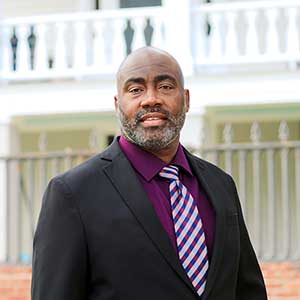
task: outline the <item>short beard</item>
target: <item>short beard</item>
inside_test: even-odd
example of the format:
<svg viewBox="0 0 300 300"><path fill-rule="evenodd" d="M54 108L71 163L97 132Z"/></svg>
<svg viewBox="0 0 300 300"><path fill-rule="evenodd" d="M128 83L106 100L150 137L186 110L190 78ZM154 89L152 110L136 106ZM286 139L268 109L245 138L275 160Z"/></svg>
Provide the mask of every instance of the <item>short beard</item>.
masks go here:
<svg viewBox="0 0 300 300"><path fill-rule="evenodd" d="M171 115L171 113L159 107L154 107L147 109L143 109L137 113L134 119L130 120L125 114L119 106L117 113L122 134L123 134L126 139L135 144L149 151L157 151L165 148L169 146L179 135L182 128L184 124L185 118L185 105L182 109L176 116ZM141 124L141 119L145 114L157 112L164 114L166 118L166 122L163 126L159 126L144 128Z"/></svg>

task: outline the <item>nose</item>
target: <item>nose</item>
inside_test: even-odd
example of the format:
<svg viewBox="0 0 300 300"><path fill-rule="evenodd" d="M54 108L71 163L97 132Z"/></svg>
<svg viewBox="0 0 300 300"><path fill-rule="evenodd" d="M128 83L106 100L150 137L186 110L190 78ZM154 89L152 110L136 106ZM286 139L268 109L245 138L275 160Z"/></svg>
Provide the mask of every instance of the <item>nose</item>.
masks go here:
<svg viewBox="0 0 300 300"><path fill-rule="evenodd" d="M155 89L151 89L153 88L147 90L147 93L145 93L144 97L141 102L141 106L143 107L146 107L157 106L162 104L162 100L159 98L155 90Z"/></svg>

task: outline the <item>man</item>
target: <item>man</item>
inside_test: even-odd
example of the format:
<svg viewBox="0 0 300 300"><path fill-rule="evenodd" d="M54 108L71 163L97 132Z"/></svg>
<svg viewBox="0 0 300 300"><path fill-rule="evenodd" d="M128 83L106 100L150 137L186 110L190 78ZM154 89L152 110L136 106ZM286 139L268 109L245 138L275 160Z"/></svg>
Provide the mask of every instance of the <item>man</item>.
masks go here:
<svg viewBox="0 0 300 300"><path fill-rule="evenodd" d="M106 150L79 166L52 180L45 193L34 241L32 291L32 300L126 300L151 300L155 299L170 300L267 300L266 293L262 275L245 226L235 186L230 176L214 166L192 155L179 144L180 131L184 123L186 113L189 109L189 91L185 89L181 70L176 60L167 53L155 48L145 47L130 54L121 65L117 75L118 94L115 98L115 105L122 133Z"/></svg>

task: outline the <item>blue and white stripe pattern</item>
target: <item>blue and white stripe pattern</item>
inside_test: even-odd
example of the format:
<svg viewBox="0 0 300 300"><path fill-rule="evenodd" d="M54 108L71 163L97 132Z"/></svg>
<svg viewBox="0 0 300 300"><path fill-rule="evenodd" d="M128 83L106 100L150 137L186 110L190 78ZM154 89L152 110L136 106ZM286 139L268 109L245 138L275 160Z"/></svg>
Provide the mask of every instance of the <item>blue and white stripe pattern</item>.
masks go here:
<svg viewBox="0 0 300 300"><path fill-rule="evenodd" d="M172 213L179 256L181 263L197 292L200 297L204 292L209 265L208 261L207 248L205 240L205 234L203 228L201 219L195 202L192 196L185 186L180 182L178 174L178 167L170 165L163 168L159 175L170 180L169 190L170 192Z"/></svg>

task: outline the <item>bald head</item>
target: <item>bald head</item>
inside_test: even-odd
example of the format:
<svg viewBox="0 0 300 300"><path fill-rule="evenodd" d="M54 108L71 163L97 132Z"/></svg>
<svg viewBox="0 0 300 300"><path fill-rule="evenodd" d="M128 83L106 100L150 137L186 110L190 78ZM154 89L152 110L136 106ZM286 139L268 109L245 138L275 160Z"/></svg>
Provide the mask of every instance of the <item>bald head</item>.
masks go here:
<svg viewBox="0 0 300 300"><path fill-rule="evenodd" d="M130 54L124 59L119 68L116 75L118 91L123 82L125 77L130 73L137 71L142 68L145 70L157 67L162 66L169 68L171 72L175 73L177 75L182 88L184 87L184 80L183 76L182 71L176 59L167 52L157 48L151 47L144 47L136 50Z"/></svg>
<svg viewBox="0 0 300 300"><path fill-rule="evenodd" d="M114 96L115 102L115 106L119 121L122 133L126 139L149 151L163 160L169 162L175 153L179 142L179 137L180 131L184 123L186 113L189 109L189 91L184 88L183 78L181 69L177 61L167 52L151 47L145 47L137 50L130 54L122 63L117 73L118 95ZM161 151L168 154L166 158L164 154L160 157Z"/></svg>

